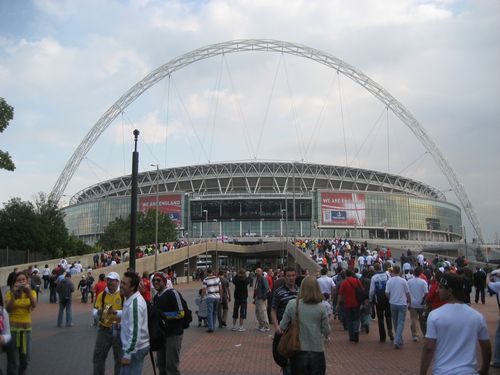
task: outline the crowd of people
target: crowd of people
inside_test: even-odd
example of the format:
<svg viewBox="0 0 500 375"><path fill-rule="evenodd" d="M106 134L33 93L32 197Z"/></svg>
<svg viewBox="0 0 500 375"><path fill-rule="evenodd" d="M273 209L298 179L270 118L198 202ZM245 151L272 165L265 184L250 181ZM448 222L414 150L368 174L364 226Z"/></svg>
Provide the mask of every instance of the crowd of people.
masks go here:
<svg viewBox="0 0 500 375"><path fill-rule="evenodd" d="M172 280L174 273L170 268L166 272L144 273L141 278L134 270L129 269L121 277L117 272L101 273L95 285L91 271L86 272L77 286L82 296L82 303L86 303L89 293L93 306L92 313L97 332L93 356L93 374L104 375L106 360L110 350L113 349L115 375L141 374L144 359L150 351L149 329L156 330L156 326L150 327L149 317L154 308L164 323L160 342L155 349L158 370L161 375L178 374L183 331L190 323L191 313L186 302L179 291L173 288ZM23 271L14 270L8 277L8 289L5 295L5 304L0 292L0 344L7 353L7 375L26 374L30 358L32 322L31 314L37 305L38 300L35 288L39 271L35 266ZM50 274L46 289L55 284L55 297L50 296L50 302L59 303L59 311L57 319L57 327L73 327L71 308L75 287L71 279L70 266L62 260Z"/></svg>
<svg viewBox="0 0 500 375"><path fill-rule="evenodd" d="M405 345L404 330L406 318L409 313L411 341L424 341L420 373L425 375L434 359L433 374L465 373L489 373L491 349L485 318L471 306L472 288L475 288L475 303L485 303L486 288L493 294L500 290L500 269L492 270L488 265L471 270L465 257L461 256L451 261L438 256L428 260L423 253L414 254L409 250L396 260L389 248L368 250L366 243L355 244L348 240L321 240L297 241L297 247L307 253L323 267L316 275L310 275L304 269L299 276L294 268L276 269L256 269L251 276L248 270L221 272L215 276L210 269L197 298L199 325L208 320L207 332L212 333L218 316L220 329L226 325L224 314L216 314L218 302L225 309L231 295L230 286L234 285L233 331L245 332L244 322L247 317L247 288L252 285L258 332L268 332L274 327L273 357L285 374L325 374L324 344L328 343L331 326L337 318L345 331L350 342L359 343L362 332L369 333L371 322L375 320L380 342L385 343L388 339L395 350L400 350ZM289 359L282 357L277 349L283 331L295 317L299 310L301 352ZM492 367L500 367L500 324L496 336ZM479 346L481 355L481 367L477 369L476 351ZM464 321L471 322L464 331L460 328Z"/></svg>
<svg viewBox="0 0 500 375"><path fill-rule="evenodd" d="M373 321L381 344L389 341L396 351L405 346L404 327L409 311L411 340L424 342L421 357L420 374L426 374L432 363L432 374L469 373L487 374L490 366L500 368L500 323L497 329L493 357L485 318L471 306L471 289L475 287L474 302L485 304L485 292L500 294L500 270L477 266L473 272L464 257L459 257L452 262L436 256L430 261L422 253L414 254L409 250L396 260L390 249L368 250L366 243L356 244L347 239L297 241L297 247L308 253L323 267L314 275L289 267L273 269L265 268L215 271L209 268L198 274L201 288L196 300L198 323L209 334L226 327L235 332L247 332L248 303L255 305L256 331L264 333L274 331L272 346L273 358L284 374L326 374L325 346L329 345L332 325L340 324L346 332L346 340L356 345L371 330ZM20 272L16 269L8 278L8 291L0 301L0 343L8 353L7 374L25 374L29 363L31 344L31 312L37 305L39 293L46 289L51 290L50 303L59 303L57 327L72 327L71 305L75 289L80 291L82 303L92 302L94 324L97 328L93 359L93 374L104 374L106 360L112 347L115 374L141 374L144 359L151 349L155 351L156 365L160 374L180 374L180 358L184 329L190 325L190 310L181 293L174 288L174 271L137 274L129 268L122 276L115 272L101 273L96 281L89 269L85 270L78 262L70 265L63 259L53 271L46 267L40 272L36 266ZM294 320L299 321L301 350L289 358L283 356L278 349L283 333ZM155 310L164 322L160 345L153 343L152 324L156 324ZM82 274L76 289L70 277L78 272ZM113 260L122 254L109 254ZM476 360L478 349L482 361Z"/></svg>

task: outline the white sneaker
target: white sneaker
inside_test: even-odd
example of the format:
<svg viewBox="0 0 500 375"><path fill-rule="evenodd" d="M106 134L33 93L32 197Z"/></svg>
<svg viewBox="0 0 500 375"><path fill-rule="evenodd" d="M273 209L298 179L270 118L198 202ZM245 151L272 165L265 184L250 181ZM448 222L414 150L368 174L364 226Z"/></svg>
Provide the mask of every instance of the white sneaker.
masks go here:
<svg viewBox="0 0 500 375"><path fill-rule="evenodd" d="M266 328L262 327L257 329L259 330L258 331L262 332L266 332Z"/></svg>
<svg viewBox="0 0 500 375"><path fill-rule="evenodd" d="M414 342L417 342L418 340L418 336L413 336L412 338Z"/></svg>
<svg viewBox="0 0 500 375"><path fill-rule="evenodd" d="M246 329L242 326L240 326L237 330L237 331L242 332L246 331Z"/></svg>
<svg viewBox="0 0 500 375"><path fill-rule="evenodd" d="M236 326L234 326L230 329L233 331L237 331L240 329Z"/></svg>

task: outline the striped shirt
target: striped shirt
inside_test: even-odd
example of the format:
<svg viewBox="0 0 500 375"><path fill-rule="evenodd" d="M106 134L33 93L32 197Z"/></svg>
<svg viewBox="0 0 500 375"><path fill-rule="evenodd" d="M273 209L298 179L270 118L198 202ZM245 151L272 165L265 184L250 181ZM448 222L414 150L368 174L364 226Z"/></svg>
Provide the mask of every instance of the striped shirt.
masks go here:
<svg viewBox="0 0 500 375"><path fill-rule="evenodd" d="M285 284L275 290L272 300L272 310L276 310L277 316L278 321L281 321L285 311L287 305L289 301L296 298L298 294L298 289L291 291Z"/></svg>
<svg viewBox="0 0 500 375"><path fill-rule="evenodd" d="M206 289L208 298L213 298L220 299L219 286L221 283L219 278L215 276L210 276L206 278L205 278L203 282L203 287Z"/></svg>

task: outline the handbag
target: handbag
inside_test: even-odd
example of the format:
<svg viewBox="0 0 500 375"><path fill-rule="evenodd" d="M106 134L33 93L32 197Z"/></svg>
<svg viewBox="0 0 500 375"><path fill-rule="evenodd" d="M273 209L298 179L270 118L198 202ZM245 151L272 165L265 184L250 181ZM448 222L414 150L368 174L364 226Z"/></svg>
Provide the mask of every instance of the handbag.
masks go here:
<svg viewBox="0 0 500 375"><path fill-rule="evenodd" d="M295 316L285 330L279 342L278 347L278 351L280 355L286 358L290 358L302 350L301 349L299 334L299 299L297 296L296 305L296 311Z"/></svg>

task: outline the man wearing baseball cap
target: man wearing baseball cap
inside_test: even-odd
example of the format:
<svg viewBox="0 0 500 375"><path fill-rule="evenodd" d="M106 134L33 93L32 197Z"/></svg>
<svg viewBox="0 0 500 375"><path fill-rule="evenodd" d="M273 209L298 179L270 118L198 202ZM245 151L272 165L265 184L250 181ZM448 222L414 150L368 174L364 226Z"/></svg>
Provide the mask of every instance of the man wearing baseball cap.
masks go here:
<svg viewBox="0 0 500 375"><path fill-rule="evenodd" d="M446 271L440 279L438 292L441 300L448 302L439 308L430 312L427 323L426 340L423 349L421 358L420 375L426 375L433 357L435 359L432 372L434 375L457 374L488 374L491 356L491 347L486 322L483 315L464 303L465 295L465 286L463 276ZM482 363L479 370L476 369L477 342L479 342Z"/></svg>
<svg viewBox="0 0 500 375"><path fill-rule="evenodd" d="M120 336L120 325L123 307L124 298L120 295L120 276L115 272L109 272L106 277L107 286L103 292L99 294L96 300L93 311L94 318L99 319L99 324L93 359L93 375L104 375L105 371L105 364L107 356L111 347L113 347L114 367L114 374L119 375L122 355L122 346Z"/></svg>

